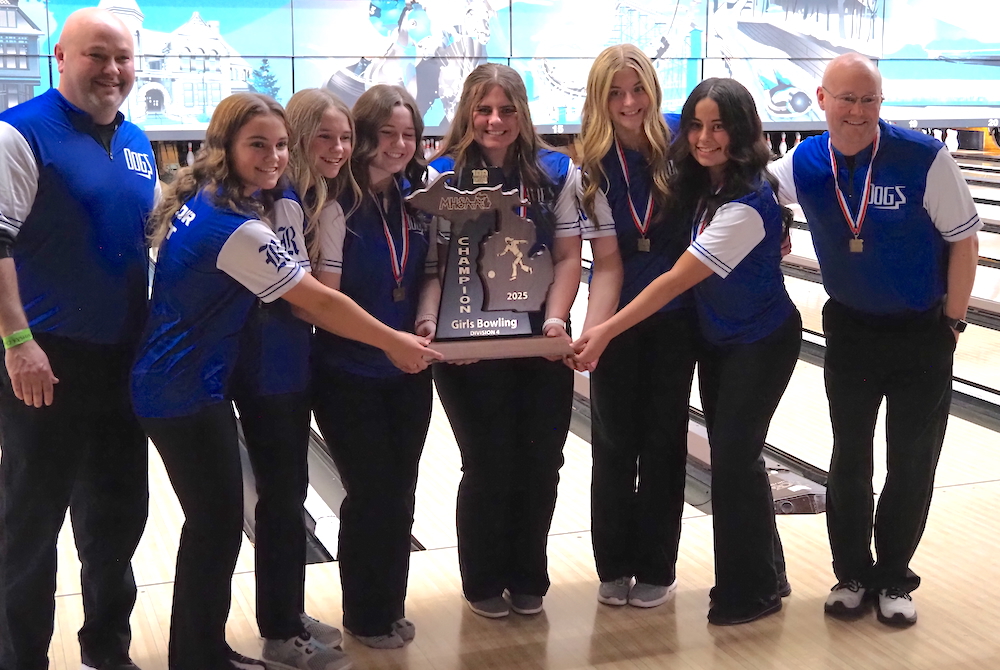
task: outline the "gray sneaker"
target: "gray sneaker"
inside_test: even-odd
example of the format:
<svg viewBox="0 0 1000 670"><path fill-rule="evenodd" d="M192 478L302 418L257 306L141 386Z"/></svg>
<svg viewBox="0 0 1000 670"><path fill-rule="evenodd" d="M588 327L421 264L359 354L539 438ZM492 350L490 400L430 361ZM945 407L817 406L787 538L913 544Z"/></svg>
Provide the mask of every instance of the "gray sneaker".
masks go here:
<svg viewBox="0 0 1000 670"><path fill-rule="evenodd" d="M304 613L300 613L300 618L306 632L316 641L324 645L331 647L341 647L343 640L342 632L338 628L320 621Z"/></svg>
<svg viewBox="0 0 1000 670"><path fill-rule="evenodd" d="M646 608L656 607L665 603L671 599L675 592L677 587L677 579L667 586L649 584L638 582L633 586L629 594L628 600L628 604L635 607Z"/></svg>
<svg viewBox="0 0 1000 670"><path fill-rule="evenodd" d="M353 664L349 657L343 652L326 646L307 636L301 636L283 640L265 640L262 652L262 656L269 670L349 670Z"/></svg>
<svg viewBox="0 0 1000 670"><path fill-rule="evenodd" d="M598 595L598 601L604 604L614 606L624 606L628 601L632 581L632 577L621 577L612 581L602 582L600 585Z"/></svg>
<svg viewBox="0 0 1000 670"><path fill-rule="evenodd" d="M405 618L401 618L392 624L392 628L395 633L406 642L412 641L415 637L415 624L411 621Z"/></svg>
<svg viewBox="0 0 1000 670"><path fill-rule="evenodd" d="M509 616L510 608L506 600L501 595L490 598L474 602L468 601L469 606L472 611L477 614L484 617L494 619Z"/></svg>
<svg viewBox="0 0 1000 670"><path fill-rule="evenodd" d="M370 636L359 635L345 628L350 635L362 644L370 648L379 649L394 649L403 647L405 642L401 636L393 629L390 633Z"/></svg>
<svg viewBox="0 0 1000 670"><path fill-rule="evenodd" d="M533 615L542 612L543 608L543 596L520 594L509 594L511 609L516 613L523 615Z"/></svg>

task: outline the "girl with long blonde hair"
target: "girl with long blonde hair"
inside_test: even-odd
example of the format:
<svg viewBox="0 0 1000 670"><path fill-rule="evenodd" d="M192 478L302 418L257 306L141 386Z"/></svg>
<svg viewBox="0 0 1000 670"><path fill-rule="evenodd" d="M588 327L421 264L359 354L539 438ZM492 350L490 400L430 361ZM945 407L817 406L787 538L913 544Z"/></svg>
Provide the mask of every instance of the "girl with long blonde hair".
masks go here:
<svg viewBox="0 0 1000 670"><path fill-rule="evenodd" d="M695 320L690 297L684 294L614 341L597 362L590 362L593 466L592 493L592 540L599 579L598 600L606 605L655 607L669 600L676 587L676 564L684 499L688 403L694 367ZM667 154L671 137L660 110L661 90L653 63L635 45L623 44L606 48L595 60L589 75L578 148L581 165L581 205L589 217L583 232L593 245L594 267L584 333L607 320L661 274L669 270L686 247L683 227L671 217Z"/></svg>
<svg viewBox="0 0 1000 670"><path fill-rule="evenodd" d="M337 200L342 193L351 192L357 201L361 193L350 166L355 138L355 121L349 107L327 89L302 89L293 95L286 108L288 123L292 133L289 149L288 177L302 202L305 219L305 236L311 262L315 265L319 255L319 240L318 231L327 205Z"/></svg>

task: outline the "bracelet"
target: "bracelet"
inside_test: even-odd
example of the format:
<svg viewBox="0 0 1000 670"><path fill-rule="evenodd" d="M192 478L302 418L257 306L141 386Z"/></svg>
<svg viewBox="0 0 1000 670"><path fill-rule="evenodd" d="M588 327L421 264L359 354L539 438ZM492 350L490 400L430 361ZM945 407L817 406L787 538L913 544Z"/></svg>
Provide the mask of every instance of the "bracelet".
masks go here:
<svg viewBox="0 0 1000 670"><path fill-rule="evenodd" d="M414 325L419 325L425 322L430 322L436 325L437 321L437 316L432 314L425 314L417 317Z"/></svg>
<svg viewBox="0 0 1000 670"><path fill-rule="evenodd" d="M14 332L9 335L2 338L3 345L5 349L9 349L27 342L33 340L33 336L29 328L27 328Z"/></svg>
<svg viewBox="0 0 1000 670"><path fill-rule="evenodd" d="M545 320L542 325L542 332L550 325L557 325L566 331L566 321L560 318L556 317L552 317Z"/></svg>

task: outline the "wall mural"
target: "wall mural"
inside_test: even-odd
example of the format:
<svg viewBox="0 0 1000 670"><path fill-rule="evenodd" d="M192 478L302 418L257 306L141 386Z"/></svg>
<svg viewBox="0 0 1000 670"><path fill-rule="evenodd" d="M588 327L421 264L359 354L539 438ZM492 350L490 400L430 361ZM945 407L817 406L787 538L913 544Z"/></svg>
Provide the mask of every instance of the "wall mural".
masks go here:
<svg viewBox="0 0 1000 670"><path fill-rule="evenodd" d="M678 112L688 92L705 76L735 76L754 93L763 120L771 127L821 127L823 116L814 99L826 61L844 51L855 50L877 59L886 78L884 116L893 119L982 119L1000 116L1000 41L984 16L983 0L950 0L946 14L936 0L392 0L102 0L97 5L118 14L133 33L136 46L136 85L122 112L152 134L198 137L220 100L235 91L260 91L284 103L299 88L326 86L350 104L373 83L405 85L418 102L430 134L441 134L453 117L465 76L481 62L506 62L521 73L528 88L533 119L542 132L574 132L578 127L587 75L593 56L608 45L633 42L654 59L664 92L664 111ZM68 14L93 3L58 0L6 0L0 10L0 108L10 107L59 83L52 52Z"/></svg>

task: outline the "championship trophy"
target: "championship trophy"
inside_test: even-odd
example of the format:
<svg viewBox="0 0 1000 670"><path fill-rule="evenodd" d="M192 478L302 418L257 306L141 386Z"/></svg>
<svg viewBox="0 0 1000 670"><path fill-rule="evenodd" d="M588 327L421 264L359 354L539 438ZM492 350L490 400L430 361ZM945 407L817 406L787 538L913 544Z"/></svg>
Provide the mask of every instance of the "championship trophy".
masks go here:
<svg viewBox="0 0 1000 670"><path fill-rule="evenodd" d="M565 340L543 336L540 330L544 315L529 316L541 310L553 280L553 266L550 250L544 246L537 250L535 224L514 212L525 204L516 190L503 192L501 185L462 190L446 183L454 173L446 172L426 188L416 191L407 198L412 207L451 222L451 238L444 264L441 299L433 348L443 354L446 360L513 358L570 354L572 349ZM495 182L489 169L469 169L473 184Z"/></svg>

